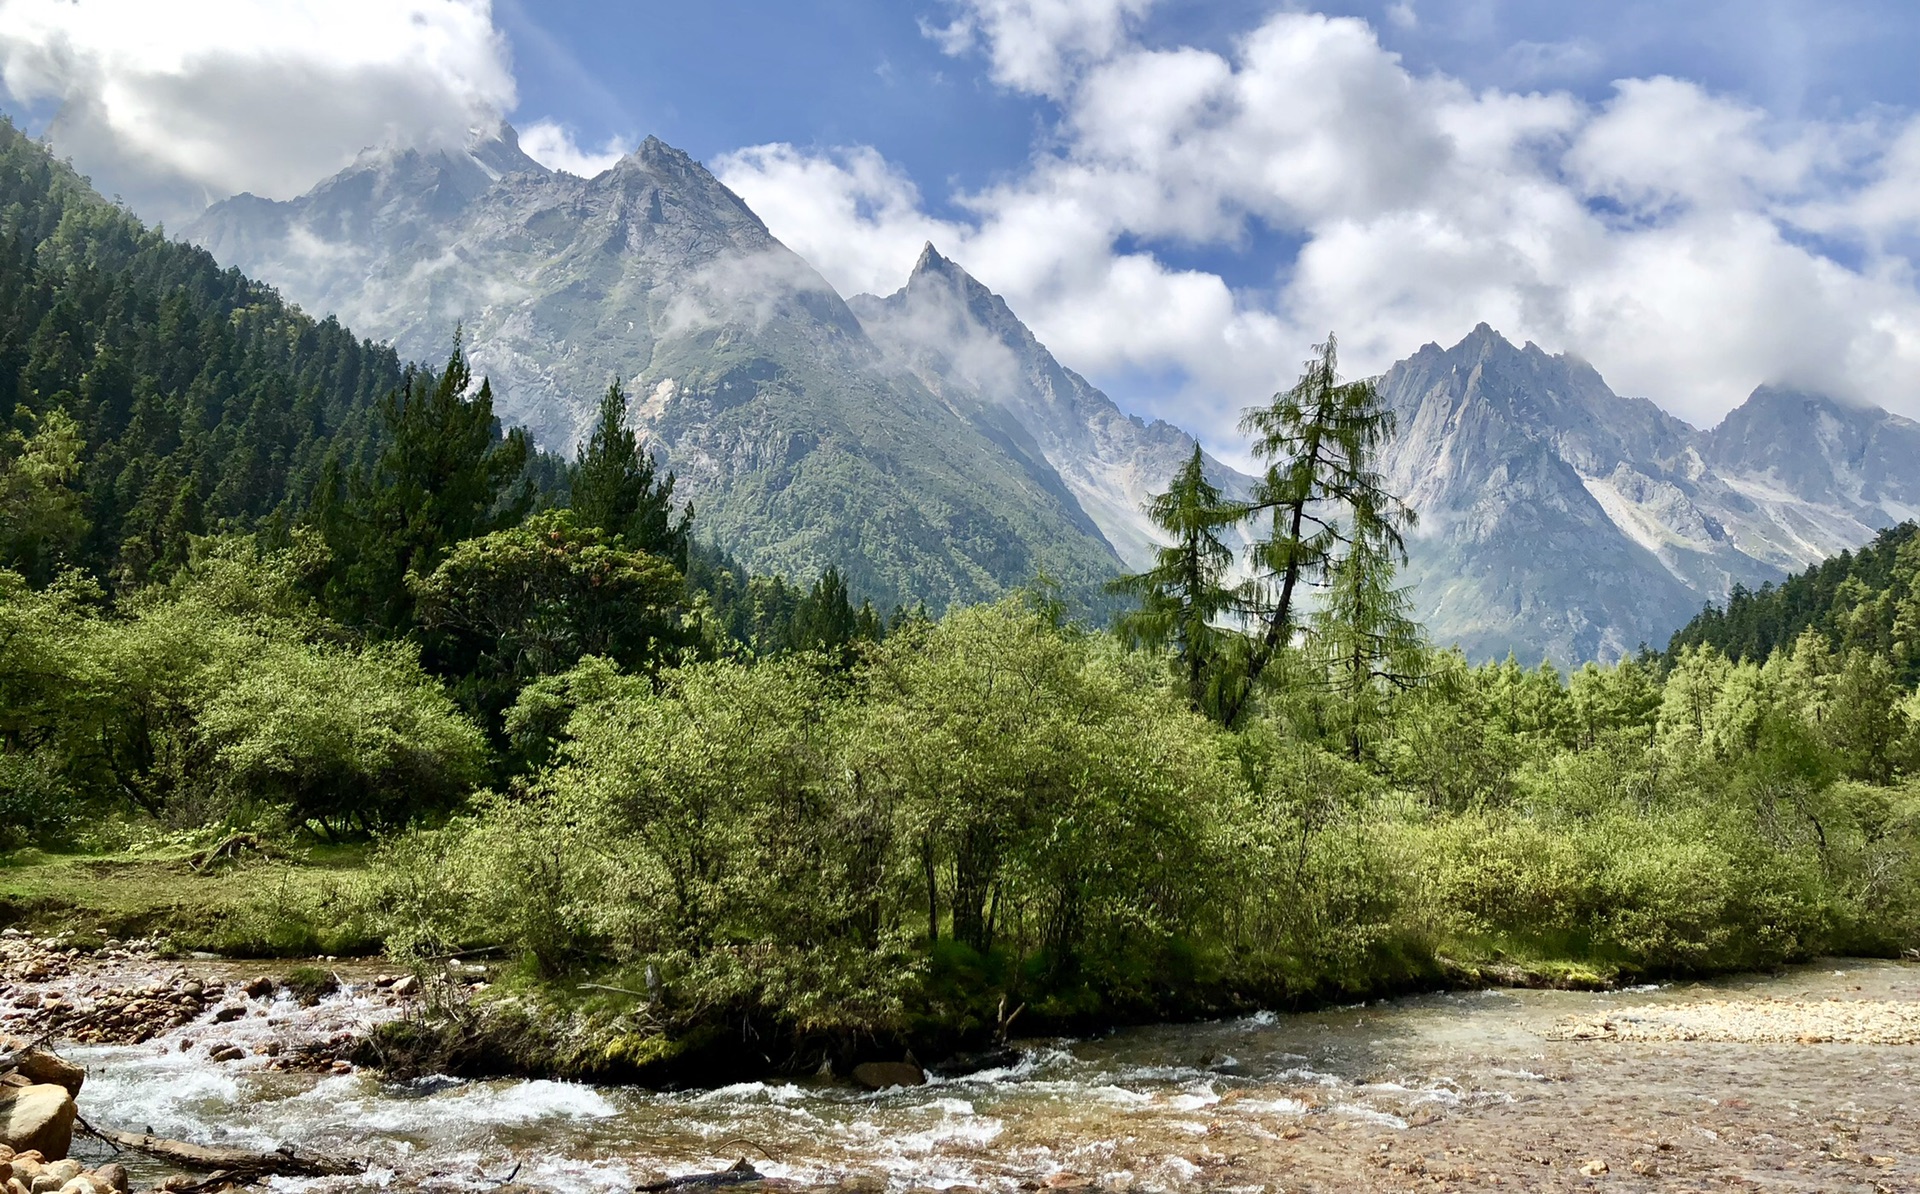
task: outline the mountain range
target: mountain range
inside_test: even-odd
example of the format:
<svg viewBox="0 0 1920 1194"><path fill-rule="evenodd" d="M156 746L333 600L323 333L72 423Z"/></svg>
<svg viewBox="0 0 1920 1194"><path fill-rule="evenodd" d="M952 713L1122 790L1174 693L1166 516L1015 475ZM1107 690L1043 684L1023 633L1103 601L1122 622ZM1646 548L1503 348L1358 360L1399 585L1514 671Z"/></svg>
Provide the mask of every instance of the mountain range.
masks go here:
<svg viewBox="0 0 1920 1194"><path fill-rule="evenodd" d="M458 325L475 365L493 378L501 414L559 451L582 439L609 378L622 380L650 446L676 473L705 533L754 568L804 577L833 562L876 603L980 601L1045 572L1096 609L1103 579L1148 560L1156 539L1141 506L1193 452L1195 439L1169 423L1133 417L1051 354L1000 298L929 244L895 294L842 297L697 161L653 138L592 180L549 170L525 155L505 127L459 151L370 151L302 197L281 203L243 194L214 205L185 232L219 258L419 360L443 356ZM1585 361L1511 343L1484 324L1451 349L1429 343L1378 379L1399 424L1385 463L1393 484L1421 513L1405 577L1429 635L1479 658L1514 653L1570 663L1660 644L1704 604L1868 541L1879 528L1920 513L1920 423L1816 395L1764 386L1713 430L1696 430L1646 399L1617 396ZM1209 455L1208 472L1229 495L1246 494L1253 480Z"/></svg>

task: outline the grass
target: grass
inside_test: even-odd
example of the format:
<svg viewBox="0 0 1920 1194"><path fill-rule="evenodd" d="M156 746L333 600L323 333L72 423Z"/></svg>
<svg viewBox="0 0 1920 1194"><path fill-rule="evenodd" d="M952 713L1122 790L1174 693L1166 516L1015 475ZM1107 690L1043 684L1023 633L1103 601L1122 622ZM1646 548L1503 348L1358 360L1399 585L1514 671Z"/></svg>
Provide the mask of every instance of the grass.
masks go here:
<svg viewBox="0 0 1920 1194"><path fill-rule="evenodd" d="M365 847L313 848L225 863L199 874L188 862L193 850L183 847L101 854L52 854L26 849L0 858L0 925L44 933L68 931L79 946L163 933L175 948L251 957L353 955L377 952L380 944L350 897L368 855Z"/></svg>

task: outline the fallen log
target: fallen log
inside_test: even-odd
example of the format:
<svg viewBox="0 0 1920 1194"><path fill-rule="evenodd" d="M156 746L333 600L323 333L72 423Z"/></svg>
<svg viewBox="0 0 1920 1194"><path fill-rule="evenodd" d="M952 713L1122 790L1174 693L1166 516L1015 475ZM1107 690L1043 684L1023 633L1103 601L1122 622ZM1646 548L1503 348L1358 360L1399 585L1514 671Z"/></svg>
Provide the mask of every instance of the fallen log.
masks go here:
<svg viewBox="0 0 1920 1194"><path fill-rule="evenodd" d="M743 1156L732 1166L724 1170L709 1173L686 1175L636 1187L639 1194L671 1194L764 1181L766 1177L757 1171Z"/></svg>
<svg viewBox="0 0 1920 1194"><path fill-rule="evenodd" d="M176 1141L150 1134L95 1128L88 1125L85 1129L93 1136L122 1150L138 1152L188 1168L215 1172L226 1182L245 1183L269 1176L311 1177L356 1175L366 1171L363 1163L315 1157L299 1153L287 1146L270 1153Z"/></svg>

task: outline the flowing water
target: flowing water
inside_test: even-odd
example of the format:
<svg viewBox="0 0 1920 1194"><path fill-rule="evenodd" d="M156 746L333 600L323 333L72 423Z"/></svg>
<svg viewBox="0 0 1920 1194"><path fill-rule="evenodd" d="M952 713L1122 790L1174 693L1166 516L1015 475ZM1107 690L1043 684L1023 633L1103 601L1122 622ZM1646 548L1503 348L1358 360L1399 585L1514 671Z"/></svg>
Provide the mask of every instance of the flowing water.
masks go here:
<svg viewBox="0 0 1920 1194"><path fill-rule="evenodd" d="M179 1138L269 1148L283 1144L371 1161L364 1178L278 1182L283 1189L486 1188L506 1180L562 1191L617 1191L667 1176L720 1169L743 1155L771 1178L877 1188L1099 1186L1110 1190L1571 1188L1603 1179L1616 1188L1710 1188L1920 1190L1912 1100L1920 1046L1552 1040L1549 1034L1567 1015L1638 1014L1706 999L1920 1002L1920 965L1832 960L1772 976L1601 993L1495 991L1421 996L1322 1011L1124 1030L1093 1039L1028 1041L1018 1065L910 1089L866 1093L827 1080L758 1082L671 1094L543 1081L386 1081L367 1073L317 1075L270 1072L263 1056L217 1065L204 1056L210 1036L242 1044L305 1018L316 1032L392 1014L376 992L356 985L308 1010L282 999L271 1016L218 1028L192 1024L140 1045L65 1050L90 1069L82 1110L92 1121ZM136 1177L158 1178L163 1168L130 1162ZM1610 1168L1605 1179L1580 1172L1598 1159Z"/></svg>

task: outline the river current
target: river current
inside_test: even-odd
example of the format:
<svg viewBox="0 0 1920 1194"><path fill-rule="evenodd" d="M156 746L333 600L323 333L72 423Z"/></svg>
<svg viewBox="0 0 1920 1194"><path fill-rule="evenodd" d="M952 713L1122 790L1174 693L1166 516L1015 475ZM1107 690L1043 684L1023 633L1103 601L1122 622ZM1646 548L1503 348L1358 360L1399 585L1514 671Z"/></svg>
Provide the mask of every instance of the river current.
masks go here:
<svg viewBox="0 0 1920 1194"><path fill-rule="evenodd" d="M722 1168L744 1156L764 1174L804 1185L850 1184L876 1190L960 1186L1188 1190L1575 1188L1606 1178L1613 1188L1719 1188L1920 1190L1912 1094L1920 1066L1920 1045L1552 1039L1568 1017L1645 1014L1711 1000L1785 1008L1791 1003L1920 1004L1920 965L1827 960L1770 976L1604 992L1492 991L1428 995L1299 1013L1130 1029L1086 1040L1025 1040L1019 1064L916 1088L867 1093L827 1080L756 1082L674 1094L543 1081L386 1081L368 1072L320 1075L269 1071L262 1056L216 1065L205 1056L206 1026L187 1025L141 1045L64 1050L90 1069L82 1110L94 1122L185 1139L267 1148L283 1145L370 1161L364 1178L277 1182L280 1189L326 1191L379 1187L477 1190L507 1181L582 1194ZM222 1027L222 1041L284 1030L299 1016L342 1025L383 1014L376 991L354 985L308 1010L282 999L274 1017ZM165 1170L128 1158L136 1180Z"/></svg>

